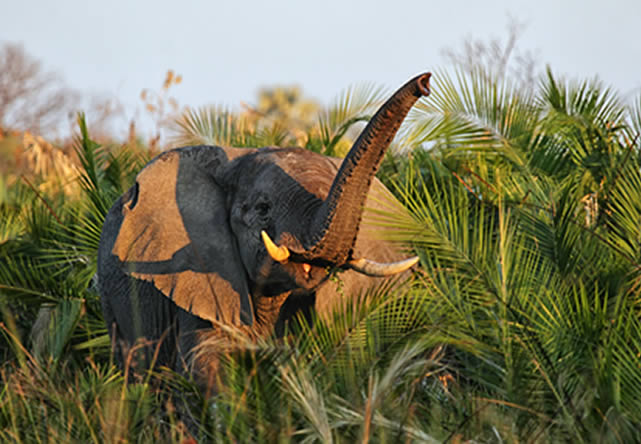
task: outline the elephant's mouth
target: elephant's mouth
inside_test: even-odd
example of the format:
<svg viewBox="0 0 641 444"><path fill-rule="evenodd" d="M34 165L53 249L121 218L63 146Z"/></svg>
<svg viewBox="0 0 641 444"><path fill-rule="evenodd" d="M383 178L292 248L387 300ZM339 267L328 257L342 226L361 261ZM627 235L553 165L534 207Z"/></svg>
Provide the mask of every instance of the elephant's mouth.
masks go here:
<svg viewBox="0 0 641 444"><path fill-rule="evenodd" d="M285 292L295 290L304 290L311 293L315 291L333 275L342 269L330 264L325 265L325 261L317 261L313 264L305 262L299 262L289 261L285 263L281 263L276 261L265 261L257 277L256 281L251 284L253 288L266 296L276 296Z"/></svg>

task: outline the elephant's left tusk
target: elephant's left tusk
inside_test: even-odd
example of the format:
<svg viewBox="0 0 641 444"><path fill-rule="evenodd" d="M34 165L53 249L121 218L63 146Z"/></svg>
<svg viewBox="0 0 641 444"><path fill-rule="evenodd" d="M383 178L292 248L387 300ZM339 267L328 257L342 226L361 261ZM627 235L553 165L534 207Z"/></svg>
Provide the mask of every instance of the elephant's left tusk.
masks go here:
<svg viewBox="0 0 641 444"><path fill-rule="evenodd" d="M414 257L400 261L391 263L380 263L363 258L357 259L353 259L348 262L348 266L356 271L372 277L385 277L405 271L414 265L419 261L419 257L415 256Z"/></svg>
<svg viewBox="0 0 641 444"><path fill-rule="evenodd" d="M283 263L287 261L290 255L289 249L285 246L278 246L275 244L264 230L261 231L261 236L264 243L267 251L272 259L278 262Z"/></svg>

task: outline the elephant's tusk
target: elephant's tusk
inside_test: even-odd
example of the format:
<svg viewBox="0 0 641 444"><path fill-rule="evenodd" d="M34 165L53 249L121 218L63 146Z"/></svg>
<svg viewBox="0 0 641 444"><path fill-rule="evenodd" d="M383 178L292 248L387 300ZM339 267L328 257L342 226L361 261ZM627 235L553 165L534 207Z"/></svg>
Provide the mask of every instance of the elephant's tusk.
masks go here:
<svg viewBox="0 0 641 444"><path fill-rule="evenodd" d="M349 267L363 274L374 277L385 277L405 271L414 265L419 261L419 257L415 256L401 261L389 263L380 263L363 258L357 259L353 259L348 262Z"/></svg>
<svg viewBox="0 0 641 444"><path fill-rule="evenodd" d="M285 246L278 246L275 244L264 230L261 231L261 236L264 243L267 251L272 259L278 262L283 263L287 261L290 255L289 249Z"/></svg>

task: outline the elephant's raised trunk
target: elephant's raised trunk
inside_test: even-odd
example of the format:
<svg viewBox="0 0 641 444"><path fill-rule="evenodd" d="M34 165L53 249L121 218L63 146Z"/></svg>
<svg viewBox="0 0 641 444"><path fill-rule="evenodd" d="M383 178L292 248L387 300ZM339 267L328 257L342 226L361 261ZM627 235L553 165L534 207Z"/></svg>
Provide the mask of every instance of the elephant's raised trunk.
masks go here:
<svg viewBox="0 0 641 444"><path fill-rule="evenodd" d="M312 220L310 234L305 249L304 257L311 259L321 258L330 262L341 264L348 260L357 236L364 206L371 183L382 161L384 154L408 112L418 99L429 94L430 90L429 82L431 74L425 73L414 78L399 89L392 96L376 113L362 132L345 158L334 180L327 197Z"/></svg>

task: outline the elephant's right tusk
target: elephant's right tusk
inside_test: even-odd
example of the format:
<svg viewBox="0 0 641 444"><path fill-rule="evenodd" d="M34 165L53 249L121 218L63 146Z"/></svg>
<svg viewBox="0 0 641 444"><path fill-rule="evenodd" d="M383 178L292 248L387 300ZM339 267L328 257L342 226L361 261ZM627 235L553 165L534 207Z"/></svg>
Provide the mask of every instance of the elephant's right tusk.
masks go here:
<svg viewBox="0 0 641 444"><path fill-rule="evenodd" d="M353 259L348 262L348 266L356 271L372 277L385 277L405 271L414 265L419 261L419 257L415 256L414 257L400 261L391 263L380 263L366 259L361 258L359 259Z"/></svg>
<svg viewBox="0 0 641 444"><path fill-rule="evenodd" d="M283 263L287 261L290 255L289 249L285 246L278 246L275 244L264 230L261 231L261 236L264 243L267 251L272 259L278 262Z"/></svg>

